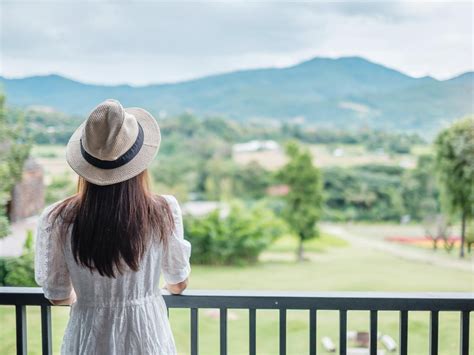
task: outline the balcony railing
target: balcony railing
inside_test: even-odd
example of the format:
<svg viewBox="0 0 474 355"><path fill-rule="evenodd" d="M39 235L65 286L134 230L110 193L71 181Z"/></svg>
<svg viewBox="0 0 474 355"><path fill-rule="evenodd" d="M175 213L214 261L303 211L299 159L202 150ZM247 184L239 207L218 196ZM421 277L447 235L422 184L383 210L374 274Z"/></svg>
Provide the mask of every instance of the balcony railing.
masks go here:
<svg viewBox="0 0 474 355"><path fill-rule="evenodd" d="M256 355L256 310L263 309L279 310L279 354L286 355L287 310L308 310L309 331L308 338L310 355L316 354L317 316L318 310L337 310L339 314L339 353L345 355L347 351L347 311L370 311L370 355L377 355L378 311L398 311L400 319L399 326L399 350L401 355L406 355L408 346L408 319L410 311L430 311L429 343L431 355L438 354L439 311L457 311L460 316L460 354L465 355L469 354L470 312L474 310L474 293L403 293L357 292L322 292L312 293L280 292L222 291L197 291L187 290L184 295L177 296L163 295L168 308L183 308L190 309L190 354L198 355L198 310L205 308L220 309L220 355L227 354L227 309L244 309L249 311L249 354ZM0 287L0 305L10 305L16 307L16 332L17 354L27 354L26 341L26 306L41 306L42 354L52 354L51 329L51 304L44 297L40 288L24 288Z"/></svg>

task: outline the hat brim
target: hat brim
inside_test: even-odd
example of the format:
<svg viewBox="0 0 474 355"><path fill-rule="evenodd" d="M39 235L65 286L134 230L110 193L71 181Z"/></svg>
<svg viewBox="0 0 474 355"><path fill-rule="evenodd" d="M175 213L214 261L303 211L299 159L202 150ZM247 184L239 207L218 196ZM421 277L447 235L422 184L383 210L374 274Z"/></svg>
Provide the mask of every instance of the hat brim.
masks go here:
<svg viewBox="0 0 474 355"><path fill-rule="evenodd" d="M109 185L125 181L139 174L147 168L149 164L153 161L159 149L161 138L160 130L157 121L150 113L143 109L142 108L125 108L124 110L135 117L142 127L144 134L144 142L138 154L130 161L124 165L113 169L104 169L98 168L86 161L81 153L81 145L80 140L82 135L85 122L80 125L75 131L68 142L66 152L66 159L71 168L79 175L89 182L98 185Z"/></svg>

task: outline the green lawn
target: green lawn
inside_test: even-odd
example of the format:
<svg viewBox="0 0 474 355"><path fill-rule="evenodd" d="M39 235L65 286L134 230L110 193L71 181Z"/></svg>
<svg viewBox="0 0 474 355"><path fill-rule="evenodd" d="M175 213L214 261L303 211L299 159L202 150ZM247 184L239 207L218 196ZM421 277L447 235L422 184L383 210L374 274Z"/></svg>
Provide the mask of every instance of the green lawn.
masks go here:
<svg viewBox="0 0 474 355"><path fill-rule="evenodd" d="M396 258L388 255L351 246L333 237L323 235L321 240L307 243L309 261L299 264L294 262L293 250L297 243L288 237L280 240L262 256L262 262L256 265L241 267L219 267L193 266L190 289L281 290L312 291L474 291L474 274ZM257 311L257 354L276 354L278 350L278 315L277 311ZM304 354L308 352L308 313L303 311L288 311L288 354ZM248 312L243 310L230 310L228 318L229 354L248 354ZM219 341L219 320L217 310L199 310L199 344L201 354L217 354ZM429 314L425 312L411 312L409 318L409 354L419 355L428 353ZM459 314L444 311L440 316L440 354L459 354ZM10 354L15 352L14 326L15 322L13 307L0 307L0 354ZM183 354L189 353L189 310L171 310L170 317L179 352ZM329 336L338 344L338 316L336 311L319 311L318 316L318 341L319 353L324 354L320 342L321 336ZM28 339L30 349L29 354L40 354L40 344L39 309L31 306L28 311L29 332ZM53 340L55 353L59 351L62 334L67 321L68 309L56 306L53 310ZM398 314L394 312L380 312L379 331L390 335L398 342ZM369 312L354 312L348 314L348 330L369 330ZM474 351L474 339L471 339L471 351Z"/></svg>

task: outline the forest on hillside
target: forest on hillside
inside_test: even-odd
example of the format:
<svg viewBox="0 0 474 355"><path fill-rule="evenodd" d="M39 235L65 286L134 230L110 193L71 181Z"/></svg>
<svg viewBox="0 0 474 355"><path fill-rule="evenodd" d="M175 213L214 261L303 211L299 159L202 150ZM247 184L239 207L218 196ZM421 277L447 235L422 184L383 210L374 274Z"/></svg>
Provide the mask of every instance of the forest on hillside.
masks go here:
<svg viewBox="0 0 474 355"><path fill-rule="evenodd" d="M199 117L189 114L184 114L159 120L163 138L159 154L150 169L155 189L174 193L182 200L230 200L238 197L248 202L264 199L272 203L271 187L279 184L274 169L265 168L268 163L265 157L243 164L235 159L234 145L251 141L275 141L281 151L288 140L310 147L316 146L328 151L327 161L338 160L333 156L339 149L354 150L367 158L364 163L353 166L330 164L321 167L324 183L324 210L323 219L342 221L356 220L379 221L421 220L425 215L439 210L437 199L438 192L432 171L433 160L428 143L416 134L392 133L369 129L351 130L316 129L299 124L283 124L270 126L262 123L240 123L220 117ZM75 128L82 122L82 118L54 112L48 113L30 110L23 113L28 132L35 144L44 147L59 145L64 146ZM70 177L56 176L49 187L49 202L62 197L65 191L74 191L74 184L70 182ZM415 161L415 166L403 167L394 159L382 164L370 159L381 155L388 157L408 157ZM43 158L55 157L55 153L44 148L39 155ZM321 157L316 154L314 160L317 165Z"/></svg>

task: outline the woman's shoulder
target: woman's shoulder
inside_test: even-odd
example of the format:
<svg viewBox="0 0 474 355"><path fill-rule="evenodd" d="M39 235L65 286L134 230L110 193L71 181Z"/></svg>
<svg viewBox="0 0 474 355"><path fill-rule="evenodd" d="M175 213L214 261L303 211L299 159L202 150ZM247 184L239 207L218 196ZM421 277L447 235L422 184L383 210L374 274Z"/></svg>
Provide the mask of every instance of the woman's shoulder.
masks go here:
<svg viewBox="0 0 474 355"><path fill-rule="evenodd" d="M39 221L44 222L48 222L49 218L49 217L51 213L63 200L59 201L57 201L48 205L45 207L43 209L39 216Z"/></svg>
<svg viewBox="0 0 474 355"><path fill-rule="evenodd" d="M164 199L173 210L179 208L179 203L176 197L170 194L163 194L158 196Z"/></svg>
<svg viewBox="0 0 474 355"><path fill-rule="evenodd" d="M61 212L59 215L51 213L54 211L61 205L64 205L65 202L71 199L71 197L68 197L61 200L52 203L43 208L42 212L40 213L39 218L38 220L40 224L44 224L45 225L49 224L55 219L53 216L61 217Z"/></svg>

